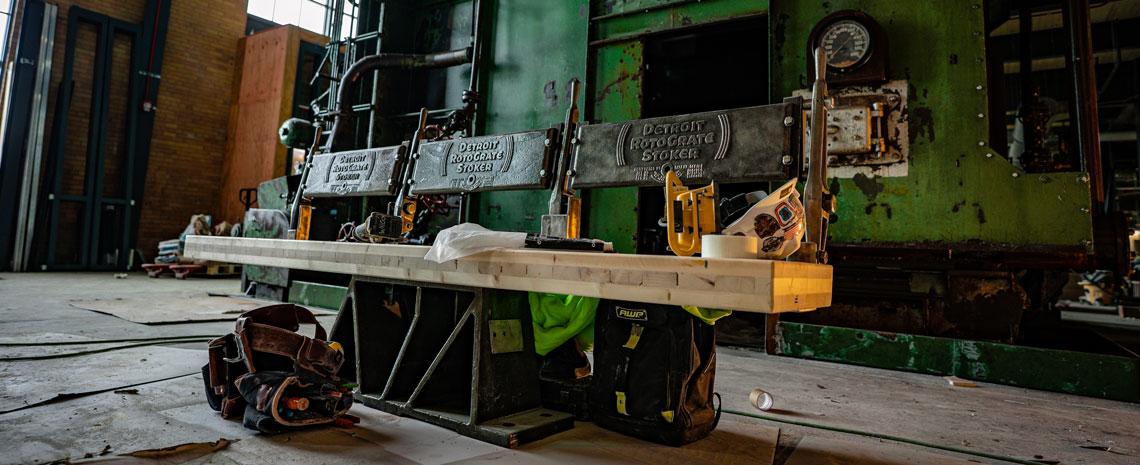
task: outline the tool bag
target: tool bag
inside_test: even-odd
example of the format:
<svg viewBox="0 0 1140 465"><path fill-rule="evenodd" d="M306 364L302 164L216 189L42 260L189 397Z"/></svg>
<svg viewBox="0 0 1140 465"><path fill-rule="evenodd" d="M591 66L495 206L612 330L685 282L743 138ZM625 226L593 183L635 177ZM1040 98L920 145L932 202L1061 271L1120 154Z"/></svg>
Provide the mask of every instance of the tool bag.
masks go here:
<svg viewBox="0 0 1140 465"><path fill-rule="evenodd" d="M331 423L348 411L353 401L351 389L336 376L345 357L338 344L327 342L326 331L309 310L292 304L278 304L254 309L239 315L234 333L212 340L209 344L209 363L202 368L209 406L227 418L242 417L244 426L266 433L277 433L292 427ZM315 339L296 333L301 324L312 324L316 326Z"/></svg>
<svg viewBox="0 0 1140 465"><path fill-rule="evenodd" d="M715 329L689 314L680 307L617 301L603 301L598 308L595 326L594 371L590 402L591 419L599 426L628 435L668 445L679 446L705 437L717 426L720 414L719 406L713 408L713 389L715 369Z"/></svg>

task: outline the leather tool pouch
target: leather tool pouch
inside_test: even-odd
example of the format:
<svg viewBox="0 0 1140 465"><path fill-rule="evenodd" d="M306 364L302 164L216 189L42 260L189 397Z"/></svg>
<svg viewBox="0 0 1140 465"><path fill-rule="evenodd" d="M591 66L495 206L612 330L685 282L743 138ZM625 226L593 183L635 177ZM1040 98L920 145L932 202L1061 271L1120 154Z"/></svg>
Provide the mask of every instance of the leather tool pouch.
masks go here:
<svg viewBox="0 0 1140 465"><path fill-rule="evenodd" d="M202 368L208 404L225 418L243 417L245 426L267 433L275 433L294 427L331 423L351 407L353 399L350 388L336 376L345 358L338 346L327 343L327 332L308 309L290 303L263 307L243 313L237 320L234 332L209 342L209 363ZM311 338L297 333L302 323L315 325L315 337Z"/></svg>

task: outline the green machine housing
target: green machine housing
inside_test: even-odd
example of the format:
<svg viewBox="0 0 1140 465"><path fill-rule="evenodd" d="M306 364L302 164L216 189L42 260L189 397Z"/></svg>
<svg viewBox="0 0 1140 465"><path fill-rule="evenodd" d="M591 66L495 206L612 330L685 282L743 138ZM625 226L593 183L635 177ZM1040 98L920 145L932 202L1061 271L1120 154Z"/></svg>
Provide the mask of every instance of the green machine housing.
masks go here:
<svg viewBox="0 0 1140 465"><path fill-rule="evenodd" d="M995 31L1006 26L1016 5L1006 1L924 2L920 5L886 0L834 0L826 2L779 0L567 0L562 1L486 0L480 73L472 81L468 66L371 74L358 85L350 145L355 149L396 145L412 132L418 108L427 107L435 123L463 104L463 93L474 80L479 97L474 134L502 134L557 126L563 119L572 78L584 81L583 122L602 123L775 103L810 88L808 43L822 33L818 26L850 10L872 20L872 59L882 72L861 82L831 84L837 98L863 99L861 92L905 100L888 122L895 150L876 160L839 156L830 161L829 188L838 197L837 220L830 228L830 260L837 268L834 307L777 321L740 317L721 326L721 340L786 354L933 373L949 373L963 364L944 361L915 367L906 347L890 346L899 332L949 350L954 339L985 339L987 350L1020 353L1017 344L1050 345L1058 334L1077 339L1077 330L1064 329L1051 306L1073 271L1122 268L1128 253L1121 249L1123 228L1107 213L1099 149L1085 144L1087 110L1074 112L1071 163L1057 162L1044 169L1011 159L1007 152L1008 99L1001 39ZM433 53L470 45L472 1L357 1L354 38L338 45L342 62L376 52ZM664 207L660 187L583 188L583 236L611 241L621 253L667 253L659 221ZM495 230L538 232L549 198L549 190L485 192L463 196L461 216ZM1009 373L1015 363L998 363L987 376L985 354L969 360L972 377L1049 389L1136 400L1140 381L1134 357L1113 358L1123 371L1113 387L1025 381L1041 373ZM873 341L902 352L896 358L862 355ZM358 212L382 210L391 197L362 199ZM724 185L725 195L775 187L764 184ZM1068 16L1088 14L1088 2L1066 1ZM316 108L332 108L332 90L318 97ZM1073 38L1088 30L1074 27L1064 29ZM1056 372L1054 376L1069 379L1078 372ZM1053 357L1051 351L1026 357ZM1085 351L1114 354L1112 349Z"/></svg>

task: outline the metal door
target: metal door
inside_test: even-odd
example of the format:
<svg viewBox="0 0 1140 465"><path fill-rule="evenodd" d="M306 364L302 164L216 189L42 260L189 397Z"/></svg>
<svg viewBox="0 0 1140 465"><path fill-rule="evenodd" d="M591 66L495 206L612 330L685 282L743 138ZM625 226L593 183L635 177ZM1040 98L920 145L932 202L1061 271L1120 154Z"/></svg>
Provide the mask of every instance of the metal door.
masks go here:
<svg viewBox="0 0 1140 465"><path fill-rule="evenodd" d="M138 207L132 197L137 176L132 176L139 161L133 141L136 136L138 99L136 65L138 56L136 44L140 35L139 27L92 11L73 7L69 12L64 74L60 85L53 132L52 154L53 174L48 199L50 207L50 232L45 269L125 269L129 264L134 209Z"/></svg>

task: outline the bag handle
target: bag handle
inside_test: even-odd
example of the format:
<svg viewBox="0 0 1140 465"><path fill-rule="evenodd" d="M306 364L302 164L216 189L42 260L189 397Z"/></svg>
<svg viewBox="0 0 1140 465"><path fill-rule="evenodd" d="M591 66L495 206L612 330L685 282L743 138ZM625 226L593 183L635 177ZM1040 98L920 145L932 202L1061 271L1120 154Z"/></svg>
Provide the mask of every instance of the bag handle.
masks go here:
<svg viewBox="0 0 1140 465"><path fill-rule="evenodd" d="M245 312L238 318L238 331L243 325L243 319L250 322L273 326L295 332L299 330L301 324L312 324L316 326L315 339L327 342L327 332L315 317L311 311L304 307L291 303L289 304L278 304L262 307Z"/></svg>

